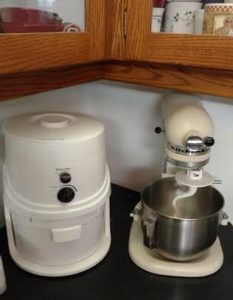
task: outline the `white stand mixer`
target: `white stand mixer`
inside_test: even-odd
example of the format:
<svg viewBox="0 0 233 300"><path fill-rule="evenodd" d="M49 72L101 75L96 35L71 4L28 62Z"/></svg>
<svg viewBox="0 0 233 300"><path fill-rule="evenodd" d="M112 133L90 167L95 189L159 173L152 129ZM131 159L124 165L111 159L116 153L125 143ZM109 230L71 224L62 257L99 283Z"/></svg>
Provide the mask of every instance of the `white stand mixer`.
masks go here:
<svg viewBox="0 0 233 300"><path fill-rule="evenodd" d="M164 130L166 138L164 166L163 178L173 176L175 176L177 182L189 187L189 191L173 200L173 204L180 199L193 195L196 191L198 187L204 187L212 184L213 177L209 174L203 171L203 167L209 160L210 147L214 144L213 134L214 128L212 120L198 99L192 96L182 95L173 95L167 97L163 106L163 123L164 129L156 128L157 134ZM219 239L217 238L213 245L202 255L192 260L182 262L170 260L159 255L144 245L143 240L143 235L141 223L141 201L135 208L132 214L133 220L129 240L129 254L134 263L146 271L157 274L170 276L189 277L203 277L215 273L223 265L223 254Z"/></svg>

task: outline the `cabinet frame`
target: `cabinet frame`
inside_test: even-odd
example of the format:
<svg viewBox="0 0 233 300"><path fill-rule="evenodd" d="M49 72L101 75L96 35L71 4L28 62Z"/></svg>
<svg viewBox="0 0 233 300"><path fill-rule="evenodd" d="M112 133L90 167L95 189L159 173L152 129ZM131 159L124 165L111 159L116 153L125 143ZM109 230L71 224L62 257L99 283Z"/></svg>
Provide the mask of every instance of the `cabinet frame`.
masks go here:
<svg viewBox="0 0 233 300"><path fill-rule="evenodd" d="M11 73L15 73L31 71L39 71L51 68L74 66L74 65L93 62L100 61L105 59L105 23L106 9L105 0L85 0L86 6L85 18L86 28L86 32L76 33L41 33L11 34L0 34L0 75Z"/></svg>
<svg viewBox="0 0 233 300"><path fill-rule="evenodd" d="M225 70L233 70L233 38L226 36L199 35L159 33L151 33L152 9L152 0L127 0L127 9L128 13L127 22L127 28L126 51L125 58L128 60L133 60L154 63L159 63L177 65L203 68Z"/></svg>
<svg viewBox="0 0 233 300"><path fill-rule="evenodd" d="M199 93L229 97L233 97L233 38L202 35L192 35L157 33L151 33L152 7L152 0L86 0L86 32L69 34L65 33L31 34L0 34L0 101L18 97L102 79L138 84L192 93Z"/></svg>

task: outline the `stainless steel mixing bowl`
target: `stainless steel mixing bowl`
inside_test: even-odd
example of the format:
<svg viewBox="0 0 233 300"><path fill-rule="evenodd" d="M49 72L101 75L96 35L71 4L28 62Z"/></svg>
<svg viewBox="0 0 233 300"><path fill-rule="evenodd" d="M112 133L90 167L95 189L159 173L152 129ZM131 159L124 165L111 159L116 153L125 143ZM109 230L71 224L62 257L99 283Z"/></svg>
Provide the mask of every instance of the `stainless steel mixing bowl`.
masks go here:
<svg viewBox="0 0 233 300"><path fill-rule="evenodd" d="M173 199L178 195L188 192L188 187L183 185L178 184L174 178L165 178L153 183L144 189L142 193L142 222L144 241L145 245L161 255L172 260L179 261L185 261L193 259L199 256L213 244L216 240L219 226L222 218L224 202L223 196L214 188L210 186L197 189L196 193L192 196L178 200L176 206L173 205Z"/></svg>

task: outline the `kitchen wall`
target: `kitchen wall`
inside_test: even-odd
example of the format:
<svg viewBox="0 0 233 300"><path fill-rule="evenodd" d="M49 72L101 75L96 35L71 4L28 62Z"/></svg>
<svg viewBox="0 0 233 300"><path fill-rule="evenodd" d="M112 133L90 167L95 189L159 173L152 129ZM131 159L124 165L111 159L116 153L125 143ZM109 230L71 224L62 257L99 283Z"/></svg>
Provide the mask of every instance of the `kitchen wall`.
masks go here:
<svg viewBox="0 0 233 300"><path fill-rule="evenodd" d="M16 114L31 111L78 111L95 117L102 121L106 127L106 139L107 157L110 168L112 182L116 183L129 188L140 191L144 185L160 177L163 153L162 144L163 136L154 134L154 128L161 124L160 108L162 99L171 91L124 84L105 81L85 84L74 87L58 90L26 97L15 100L0 102L0 121ZM211 160L206 169L219 179L222 179L222 184L217 186L221 191L225 197L226 205L225 209L233 221L233 161L232 157L233 151L233 101L228 101L230 99L202 95L198 96L203 100L204 105L212 117L214 121L216 129L216 143L212 150L211 156ZM3 149L3 137L1 132L0 137L0 170L2 169ZM0 196L2 188L0 185Z"/></svg>

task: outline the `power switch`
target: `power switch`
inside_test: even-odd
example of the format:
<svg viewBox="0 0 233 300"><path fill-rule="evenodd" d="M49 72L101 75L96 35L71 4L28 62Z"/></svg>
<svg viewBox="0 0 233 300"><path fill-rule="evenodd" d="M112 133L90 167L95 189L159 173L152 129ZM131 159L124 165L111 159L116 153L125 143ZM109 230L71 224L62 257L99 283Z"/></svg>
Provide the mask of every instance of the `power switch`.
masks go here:
<svg viewBox="0 0 233 300"><path fill-rule="evenodd" d="M71 175L69 173L65 172L66 173L61 173L60 176L60 181L65 184L69 183L71 180Z"/></svg>

